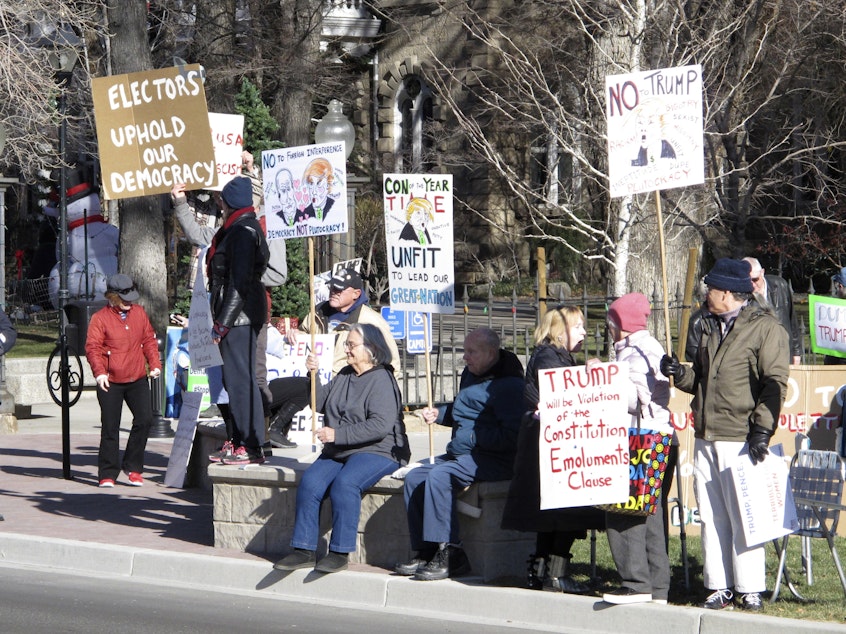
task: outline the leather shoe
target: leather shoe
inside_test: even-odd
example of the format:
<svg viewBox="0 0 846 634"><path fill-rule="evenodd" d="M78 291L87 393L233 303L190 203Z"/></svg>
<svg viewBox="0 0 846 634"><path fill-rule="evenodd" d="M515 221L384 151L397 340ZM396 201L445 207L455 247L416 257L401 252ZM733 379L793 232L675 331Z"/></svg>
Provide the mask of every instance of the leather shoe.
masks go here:
<svg viewBox="0 0 846 634"><path fill-rule="evenodd" d="M402 576L412 576L419 572L421 572L433 557L436 551L431 549L423 550L417 552L411 560L406 563L399 563L395 565L395 572Z"/></svg>
<svg viewBox="0 0 846 634"><path fill-rule="evenodd" d="M309 568L315 565L316 557L315 551L296 548L293 552L277 562L274 566L275 570L286 571L291 571L304 568Z"/></svg>
<svg viewBox="0 0 846 634"><path fill-rule="evenodd" d="M439 549L431 561L420 571L415 574L413 578L417 580L427 581L428 580L440 580L454 577L458 577L469 573L471 569L470 563L463 549L456 546L448 545Z"/></svg>
<svg viewBox="0 0 846 634"><path fill-rule="evenodd" d="M348 569L348 553L342 553L331 551L329 551L327 555L316 564L315 569L316 572L327 573L333 573Z"/></svg>

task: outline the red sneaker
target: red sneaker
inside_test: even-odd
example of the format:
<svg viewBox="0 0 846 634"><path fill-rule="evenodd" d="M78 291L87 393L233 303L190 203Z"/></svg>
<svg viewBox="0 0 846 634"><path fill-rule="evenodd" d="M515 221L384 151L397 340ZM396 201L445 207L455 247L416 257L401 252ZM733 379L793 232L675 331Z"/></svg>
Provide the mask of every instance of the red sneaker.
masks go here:
<svg viewBox="0 0 846 634"><path fill-rule="evenodd" d="M128 483L130 486L139 487L143 486L144 483L142 474L137 472L128 472L128 478L129 482Z"/></svg>
<svg viewBox="0 0 846 634"><path fill-rule="evenodd" d="M113 488L115 484L115 483L114 479L104 478L106 479L101 479L99 482L99 488Z"/></svg>

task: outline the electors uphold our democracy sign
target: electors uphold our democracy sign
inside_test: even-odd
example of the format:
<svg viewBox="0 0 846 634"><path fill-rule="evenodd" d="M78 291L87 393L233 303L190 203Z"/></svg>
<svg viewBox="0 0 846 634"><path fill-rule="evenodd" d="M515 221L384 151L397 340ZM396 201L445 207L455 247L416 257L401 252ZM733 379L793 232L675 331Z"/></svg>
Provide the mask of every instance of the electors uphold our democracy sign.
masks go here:
<svg viewBox="0 0 846 634"><path fill-rule="evenodd" d="M96 121L104 198L115 199L169 192L175 183L185 183L189 190L213 187L217 182L214 151L206 102L199 64L92 79L92 92Z"/></svg>
<svg viewBox="0 0 846 634"><path fill-rule="evenodd" d="M540 398L539 407L540 418L539 461L540 465L541 509L546 509L626 502L629 495L629 448L628 431L632 417L628 413L627 396L628 371L616 363L599 363L590 365L541 370L538 377Z"/></svg>

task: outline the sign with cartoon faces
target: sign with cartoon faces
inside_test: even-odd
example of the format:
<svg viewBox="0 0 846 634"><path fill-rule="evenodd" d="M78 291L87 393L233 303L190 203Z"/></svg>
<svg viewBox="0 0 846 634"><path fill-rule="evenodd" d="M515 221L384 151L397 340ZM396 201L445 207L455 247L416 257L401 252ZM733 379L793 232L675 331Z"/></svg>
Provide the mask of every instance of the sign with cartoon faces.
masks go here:
<svg viewBox="0 0 846 634"><path fill-rule="evenodd" d="M345 143L340 142L262 151L262 169L268 240L298 238L348 232L347 187Z"/></svg>

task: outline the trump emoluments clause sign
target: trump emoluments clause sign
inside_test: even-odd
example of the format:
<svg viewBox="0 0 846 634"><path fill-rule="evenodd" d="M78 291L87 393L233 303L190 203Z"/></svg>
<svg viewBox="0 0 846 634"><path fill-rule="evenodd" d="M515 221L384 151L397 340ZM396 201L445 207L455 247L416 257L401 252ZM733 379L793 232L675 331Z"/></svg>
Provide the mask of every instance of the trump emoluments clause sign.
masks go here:
<svg viewBox="0 0 846 634"><path fill-rule="evenodd" d="M169 192L175 183L185 183L190 191L215 186L218 178L208 113L199 64L92 79L92 92L96 121L104 198L115 199Z"/></svg>
<svg viewBox="0 0 846 634"><path fill-rule="evenodd" d="M601 363L590 366L576 366L541 370L538 375L540 424L539 457L541 498L540 509L547 509L624 502L629 498L630 453L628 435L632 417L628 413L628 373L625 366L614 363Z"/></svg>
<svg viewBox="0 0 846 634"><path fill-rule="evenodd" d="M452 175L386 174L383 179L385 226L390 293L390 305L392 309L448 314L454 313L455 300L453 229L453 188Z"/></svg>

